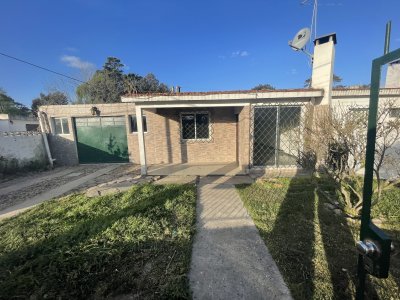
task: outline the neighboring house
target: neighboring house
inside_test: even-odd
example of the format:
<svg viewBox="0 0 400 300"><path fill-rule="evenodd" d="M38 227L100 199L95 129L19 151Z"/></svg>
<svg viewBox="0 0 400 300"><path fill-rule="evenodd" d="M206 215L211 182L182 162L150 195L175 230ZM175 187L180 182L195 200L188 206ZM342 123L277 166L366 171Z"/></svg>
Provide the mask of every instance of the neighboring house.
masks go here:
<svg viewBox="0 0 400 300"><path fill-rule="evenodd" d="M312 80L313 89L208 92L161 94L135 94L122 97L122 103L86 105L52 106L40 106L40 117L43 129L51 133L49 137L52 156L61 164L112 162L132 162L141 164L142 174L146 174L148 165L159 164L227 164L234 163L247 172L255 169L266 168L296 167L296 157L303 137L304 105L312 105L317 110L326 108L340 102L369 102L369 89L352 89L332 90L332 82L336 35L332 34L314 40L315 46ZM400 89L381 89L381 96L400 98Z"/></svg>
<svg viewBox="0 0 400 300"><path fill-rule="evenodd" d="M5 132L28 131L38 131L39 127L39 123L38 119L32 116L24 116L4 114L0 114L0 132Z"/></svg>

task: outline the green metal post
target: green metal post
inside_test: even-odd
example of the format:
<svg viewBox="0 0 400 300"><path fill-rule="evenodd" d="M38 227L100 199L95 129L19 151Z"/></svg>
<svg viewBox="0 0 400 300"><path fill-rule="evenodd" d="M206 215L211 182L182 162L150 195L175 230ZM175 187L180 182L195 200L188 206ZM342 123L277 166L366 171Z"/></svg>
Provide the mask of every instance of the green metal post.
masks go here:
<svg viewBox="0 0 400 300"><path fill-rule="evenodd" d="M386 26L386 30L384 50L384 56L373 60L372 65L371 79L370 96L368 120L368 126L366 152L365 170L363 192L363 203L361 215L361 219L360 240L363 241L370 229L371 225L371 219L370 215L371 209L371 201L373 189L374 161L375 152L376 134L377 117L379 98L379 91L382 65L386 64L393 60L400 55L400 49L389 53L391 22L389 21ZM366 274L364 262L364 257L360 254L358 258L358 285L356 295L356 299L360 300L364 299Z"/></svg>
<svg viewBox="0 0 400 300"><path fill-rule="evenodd" d="M390 43L391 24L391 21L389 21L386 25L386 33L385 37L384 54L385 54L389 53Z"/></svg>

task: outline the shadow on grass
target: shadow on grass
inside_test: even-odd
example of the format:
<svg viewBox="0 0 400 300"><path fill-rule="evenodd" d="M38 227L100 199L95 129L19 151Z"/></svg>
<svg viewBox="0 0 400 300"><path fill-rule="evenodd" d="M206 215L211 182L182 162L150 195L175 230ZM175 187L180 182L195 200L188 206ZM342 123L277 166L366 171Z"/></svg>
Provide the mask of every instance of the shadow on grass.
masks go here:
<svg viewBox="0 0 400 300"><path fill-rule="evenodd" d="M329 202L320 191L320 187L326 192L334 192L334 186L323 179L305 177L272 179L247 187L239 187L246 205L281 272L295 299L352 299L355 294L355 290L357 271L357 256L353 231L359 232L357 228L351 228L343 214L335 214L325 203ZM367 299L375 299L377 295L372 285L368 284Z"/></svg>
<svg viewBox="0 0 400 300"><path fill-rule="evenodd" d="M107 198L87 199L87 201L96 201L115 206L115 211L105 210L105 214L99 213L85 214L77 212L73 219L57 220L57 212L54 222L65 221L71 226L63 232L47 237L38 229L36 236L34 231L30 231L30 236L23 237L29 242L13 249L13 243L21 237L8 236L6 231L15 227L29 225L28 218L16 218L0 223L0 237L7 237L0 249L0 299L7 299L15 297L60 298L85 298L89 297L100 298L124 294L129 294L141 298L190 298L187 274L189 269L192 237L195 217L195 192L193 186L184 186L155 187L144 186L137 189L131 195L127 194ZM118 204L111 202L118 201L123 195L129 196L121 200L123 209L117 210ZM34 218L36 209L40 217L40 210L45 204L28 213Z"/></svg>
<svg viewBox="0 0 400 300"><path fill-rule="evenodd" d="M274 247L268 247L272 255L276 261L286 281L289 285L291 291L294 298L309 299L313 298L314 288L314 267L313 262L315 237L314 232L315 204L314 187L304 181L303 184L299 184L298 178L290 181L285 195L280 207L273 229L270 233L265 233L270 240L274 240Z"/></svg>

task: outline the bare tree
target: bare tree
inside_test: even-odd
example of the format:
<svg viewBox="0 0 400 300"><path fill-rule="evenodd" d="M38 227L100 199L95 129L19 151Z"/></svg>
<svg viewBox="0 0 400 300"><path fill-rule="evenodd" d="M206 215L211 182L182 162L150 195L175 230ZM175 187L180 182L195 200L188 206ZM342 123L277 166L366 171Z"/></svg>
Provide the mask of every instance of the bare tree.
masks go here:
<svg viewBox="0 0 400 300"><path fill-rule="evenodd" d="M314 154L319 167L333 179L344 201L346 211L350 214L358 215L362 207L363 193L363 179L358 172L365 164L367 128L368 108L357 106L342 106L338 105L330 109L326 107L309 107L309 120L304 131L304 143L303 150L299 152L299 161L303 161L307 154ZM400 180L382 180L380 174L383 165L391 160L400 158L392 153L389 157L388 152L400 140L400 118L391 116L395 105L395 100L381 101L378 112L377 136L374 171L377 179L376 198L378 202L383 190L392 186L399 182ZM400 167L398 172L400 176Z"/></svg>

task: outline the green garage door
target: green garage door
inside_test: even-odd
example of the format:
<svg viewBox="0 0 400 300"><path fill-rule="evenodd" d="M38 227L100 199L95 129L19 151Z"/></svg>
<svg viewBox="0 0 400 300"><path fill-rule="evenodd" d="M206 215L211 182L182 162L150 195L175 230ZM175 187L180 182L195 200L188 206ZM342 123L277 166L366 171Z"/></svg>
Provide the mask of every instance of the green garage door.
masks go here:
<svg viewBox="0 0 400 300"><path fill-rule="evenodd" d="M99 163L122 162L128 162L128 151L126 131L125 121L125 117L90 117L88 118L75 118L75 123L77 143L79 162L82 163Z"/></svg>

